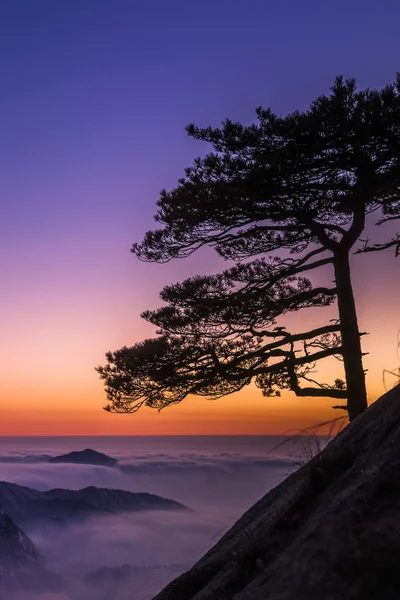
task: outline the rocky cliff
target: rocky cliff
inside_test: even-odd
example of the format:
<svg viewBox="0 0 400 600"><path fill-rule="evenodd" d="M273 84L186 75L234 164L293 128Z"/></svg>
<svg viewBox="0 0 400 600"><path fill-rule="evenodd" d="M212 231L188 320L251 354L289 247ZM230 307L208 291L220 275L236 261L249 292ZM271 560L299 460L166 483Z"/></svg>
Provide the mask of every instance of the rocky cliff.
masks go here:
<svg viewBox="0 0 400 600"><path fill-rule="evenodd" d="M330 600L397 600L400 596L400 385L381 398L349 425L316 457L281 483L251 508L231 529L195 566L172 582L156 596L156 600Z"/></svg>
<svg viewBox="0 0 400 600"><path fill-rule="evenodd" d="M35 547L31 541L19 527L14 523L10 517L0 510L0 560L11 562L36 562L37 558Z"/></svg>
<svg viewBox="0 0 400 600"><path fill-rule="evenodd" d="M34 571L37 561L37 554L34 545L21 529L17 526L7 514L0 510L0 587L8 586L11 583L16 581L27 573Z"/></svg>

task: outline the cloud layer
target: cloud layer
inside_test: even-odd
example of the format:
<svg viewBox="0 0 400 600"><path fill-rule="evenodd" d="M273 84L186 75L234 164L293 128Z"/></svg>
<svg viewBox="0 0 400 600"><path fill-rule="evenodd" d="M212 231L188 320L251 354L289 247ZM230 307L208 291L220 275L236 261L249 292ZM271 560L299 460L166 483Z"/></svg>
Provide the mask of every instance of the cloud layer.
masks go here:
<svg viewBox="0 0 400 600"><path fill-rule="evenodd" d="M193 564L229 527L246 509L293 470L294 464L287 448L264 454L257 447L242 453L218 447L214 448L180 451L168 449L161 451L114 451L120 461L118 467L48 463L49 457L58 453L46 447L41 449L23 448L2 451L0 459L0 479L43 490L58 487L77 489L91 485L139 492L148 492L176 500L192 508L194 512L146 512L102 518L92 518L83 523L72 524L67 527L43 526L31 526L26 531L35 544L47 569L57 574L58 586L51 593L41 590L34 594L20 591L7 597L13 600L98 600L112 597L116 600L148 600L172 578Z"/></svg>

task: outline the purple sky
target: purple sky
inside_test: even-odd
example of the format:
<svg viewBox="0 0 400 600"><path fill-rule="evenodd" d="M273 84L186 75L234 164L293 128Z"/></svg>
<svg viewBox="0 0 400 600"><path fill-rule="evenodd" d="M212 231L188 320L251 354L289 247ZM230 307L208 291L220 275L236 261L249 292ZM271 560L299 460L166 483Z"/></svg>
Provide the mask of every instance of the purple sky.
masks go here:
<svg viewBox="0 0 400 600"><path fill-rule="evenodd" d="M250 123L257 105L269 106L281 113L304 107L319 94L327 92L337 74L356 77L360 87L379 87L393 80L400 67L399 0L375 2L364 0L325 2L315 0L270 2L266 0L227 1L152 0L14 0L0 2L0 170L1 192L0 246L2 343L1 358L6 374L0 388L3 397L24 399L21 406L30 407L26 394L33 387L41 398L55 399L67 376L76 378L76 387L69 390L78 405L78 388L93 397L93 406L102 406L102 389L91 367L101 362L105 351L141 338L152 330L140 322L138 313L145 308L158 306L157 293L161 285L193 273L200 263L197 258L160 267L140 264L129 253L130 246L151 226L159 189L173 186L183 170L205 148L186 137L185 124L217 125L226 117ZM17 382L23 357L30 360L25 383ZM208 269L216 268L213 255Z"/></svg>

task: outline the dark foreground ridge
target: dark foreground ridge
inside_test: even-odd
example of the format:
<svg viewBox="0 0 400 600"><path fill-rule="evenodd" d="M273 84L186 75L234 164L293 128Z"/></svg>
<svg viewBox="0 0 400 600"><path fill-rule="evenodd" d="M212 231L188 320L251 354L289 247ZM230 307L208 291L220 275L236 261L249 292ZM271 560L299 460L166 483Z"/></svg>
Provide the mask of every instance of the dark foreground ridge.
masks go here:
<svg viewBox="0 0 400 600"><path fill-rule="evenodd" d="M91 486L80 490L55 489L42 492L31 488L7 482L0 482L0 505L18 524L41 519L64 522L69 519L88 517L94 515L116 514L126 512L157 510L189 510L185 506L175 501L151 494L145 493L137 493L121 490L116 490Z"/></svg>
<svg viewBox="0 0 400 600"><path fill-rule="evenodd" d="M271 491L250 509L196 565L168 585L154 600L338 600L394 600L399 598L400 582L400 384L381 398L350 424L317 456Z"/></svg>
<svg viewBox="0 0 400 600"><path fill-rule="evenodd" d="M87 449L80 451L76 451L50 458L48 462L55 463L63 463L86 464L113 467L119 463L116 459L92 449Z"/></svg>

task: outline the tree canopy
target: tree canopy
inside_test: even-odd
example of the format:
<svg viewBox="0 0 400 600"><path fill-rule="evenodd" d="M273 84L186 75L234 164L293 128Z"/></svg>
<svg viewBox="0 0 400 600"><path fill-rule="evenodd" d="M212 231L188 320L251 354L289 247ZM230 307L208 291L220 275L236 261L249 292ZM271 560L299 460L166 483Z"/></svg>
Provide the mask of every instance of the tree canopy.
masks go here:
<svg viewBox="0 0 400 600"><path fill-rule="evenodd" d="M192 137L211 144L213 151L189 166L173 191L162 190L155 219L161 228L147 232L142 242L134 244L132 250L141 261L164 262L186 257L204 246L213 246L231 265L219 275L196 276L162 289L161 298L166 304L156 311L146 311L142 316L157 327L157 337L108 353L106 366L97 368L105 383L111 411L134 412L144 404L160 409L183 400L190 393L214 399L239 390L254 381L266 396L288 389L300 396L327 396L346 400L350 418L357 416L366 406L365 374L349 262L350 253L392 249L400 255L400 234L378 245L363 238L368 214L378 226L400 218L400 78L381 90L357 90L354 79L337 78L330 94L317 98L306 111L280 116L269 109L256 109L257 121L248 126L226 120L220 128L186 128ZM290 332L281 322L287 313L307 308L322 308L337 302L338 318L308 331ZM328 385L313 378L317 362L332 355L344 364L344 381L339 377ZM322 267L333 269L334 283L331 287L312 285L308 276Z"/></svg>

